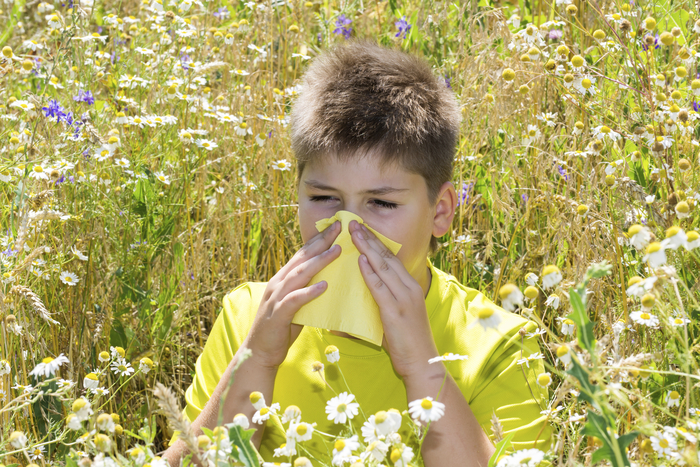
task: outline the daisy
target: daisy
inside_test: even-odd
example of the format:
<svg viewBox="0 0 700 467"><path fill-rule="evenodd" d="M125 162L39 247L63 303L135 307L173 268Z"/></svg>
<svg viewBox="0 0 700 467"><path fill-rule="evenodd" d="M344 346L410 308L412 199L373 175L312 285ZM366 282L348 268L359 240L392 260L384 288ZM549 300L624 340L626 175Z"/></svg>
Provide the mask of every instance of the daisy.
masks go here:
<svg viewBox="0 0 700 467"><path fill-rule="evenodd" d="M140 360L139 365L139 369L143 374L147 374L154 366L153 362L150 358L146 357L145 357Z"/></svg>
<svg viewBox="0 0 700 467"><path fill-rule="evenodd" d="M679 406L680 400L680 395L677 391L673 390L668 392L666 397L667 401L667 407L671 408L669 407Z"/></svg>
<svg viewBox="0 0 700 467"><path fill-rule="evenodd" d="M334 363L338 362L340 357L339 350L336 346L330 345L326 347L325 351L325 355L329 363Z"/></svg>
<svg viewBox="0 0 700 467"><path fill-rule="evenodd" d="M608 126L603 125L593 128L593 136L602 140L607 137L609 140L616 141L621 138L620 134L610 129Z"/></svg>
<svg viewBox="0 0 700 467"><path fill-rule="evenodd" d="M562 280L562 276L561 272L557 266L553 265L548 265L543 269L542 274L542 285L545 290L549 289L557 285Z"/></svg>
<svg viewBox="0 0 700 467"><path fill-rule="evenodd" d="M661 243L657 242L652 242L646 249L646 254L643 259L650 267L654 269L659 267L665 264L667 260L665 250Z"/></svg>
<svg viewBox="0 0 700 467"><path fill-rule="evenodd" d="M44 455L45 447L42 445L38 446L35 446L31 449L28 451L29 457L32 460L38 460L43 459Z"/></svg>
<svg viewBox="0 0 700 467"><path fill-rule="evenodd" d="M469 307L472 311L472 315L476 315L476 319L468 326L468 330L478 324L486 331L490 329L496 329L499 325L501 321L501 317L494 307L484 303L478 304L474 302L470 302Z"/></svg>
<svg viewBox="0 0 700 467"><path fill-rule="evenodd" d="M390 446L380 440L376 440L371 443L369 443L364 453L361 454L361 459L366 462L370 458L378 462L382 462L386 457L389 447Z"/></svg>
<svg viewBox="0 0 700 467"><path fill-rule="evenodd" d="M0 360L0 377L4 376L5 375L10 374L11 370L11 369L10 365L8 361L3 359L4 360Z"/></svg>
<svg viewBox="0 0 700 467"><path fill-rule="evenodd" d="M276 415L280 408L279 403L274 403L269 407L263 407L256 411L252 418L253 423L260 424L269 419L271 415Z"/></svg>
<svg viewBox="0 0 700 467"><path fill-rule="evenodd" d="M130 162L125 158L120 158L115 161L117 165L118 165L123 168L127 168L130 166Z"/></svg>
<svg viewBox="0 0 700 467"><path fill-rule="evenodd" d="M536 353L531 354L527 357L518 360L517 363L521 365L524 364L529 368L529 362L532 361L539 359L544 359L544 355L538 352L534 352Z"/></svg>
<svg viewBox="0 0 700 467"><path fill-rule="evenodd" d="M586 419L586 415L582 414L572 414L569 419L568 422L571 423L578 423L581 421Z"/></svg>
<svg viewBox="0 0 700 467"><path fill-rule="evenodd" d="M104 363L110 361L110 355L108 352L104 351L102 351L98 356L99 361Z"/></svg>
<svg viewBox="0 0 700 467"><path fill-rule="evenodd" d="M289 438L294 439L295 442L300 442L307 441L311 439L314 431L315 424L311 424L304 422L292 422L289 427L286 433L286 437Z"/></svg>
<svg viewBox="0 0 700 467"><path fill-rule="evenodd" d="M460 355L452 353L446 353L441 356L435 357L428 360L429 363L443 362L446 361L465 360L469 358L467 355Z"/></svg>
<svg viewBox="0 0 700 467"><path fill-rule="evenodd" d="M27 440L25 434L21 431L15 431L10 434L9 439L10 445L16 449L22 449L26 446Z"/></svg>
<svg viewBox="0 0 700 467"><path fill-rule="evenodd" d="M630 245L639 250L644 249L650 243L652 236L651 231L647 227L640 225L636 224L629 227L628 233Z"/></svg>
<svg viewBox="0 0 700 467"><path fill-rule="evenodd" d="M238 413L233 419L232 425L243 427L242 428L245 430L249 429L250 424L247 416L244 414Z"/></svg>
<svg viewBox="0 0 700 467"><path fill-rule="evenodd" d="M552 382L551 373L547 372L543 373L542 373L537 376L537 382L540 386L544 387L548 387Z"/></svg>
<svg viewBox="0 0 700 467"><path fill-rule="evenodd" d="M98 376L94 373L90 373L85 376L85 377L83 381L84 388L88 390L97 388L99 384Z"/></svg>
<svg viewBox="0 0 700 467"><path fill-rule="evenodd" d="M219 146L213 141L205 139L197 139L195 142L198 147L205 149L209 151L213 150L215 148Z"/></svg>
<svg viewBox="0 0 700 467"><path fill-rule="evenodd" d="M76 431L81 430L82 428L82 423L80 419L74 413L70 413L66 418L66 426L70 429Z"/></svg>
<svg viewBox="0 0 700 467"><path fill-rule="evenodd" d="M73 273L65 271L63 271L60 275L60 280L65 284L71 286L76 286L79 281L79 279L77 275Z"/></svg>
<svg viewBox="0 0 700 467"><path fill-rule="evenodd" d="M666 233L666 237L661 243L664 249L668 248L669 249L675 250L686 243L687 239L687 235L682 228L675 226L673 226L668 229Z"/></svg>
<svg viewBox="0 0 700 467"><path fill-rule="evenodd" d="M564 319L562 322L561 331L564 335L569 336L573 335L575 328L575 323L570 319Z"/></svg>
<svg viewBox="0 0 700 467"><path fill-rule="evenodd" d="M157 172L153 175L155 175L156 179L165 184L168 185L171 183L169 177L162 172Z"/></svg>
<svg viewBox="0 0 700 467"><path fill-rule="evenodd" d="M57 385L60 391L61 390L65 390L69 389L75 384L74 382L70 380L66 380L62 378L61 378L57 381Z"/></svg>
<svg viewBox="0 0 700 467"><path fill-rule="evenodd" d="M123 376L128 376L135 371L131 365L131 364L127 362L124 358L120 358L120 359L113 361L111 365L112 371L116 374Z"/></svg>
<svg viewBox="0 0 700 467"><path fill-rule="evenodd" d="M241 122L236 126L234 128L234 132L239 136L244 136L248 134L252 135L252 131L248 126L246 122Z"/></svg>
<svg viewBox="0 0 700 467"><path fill-rule="evenodd" d="M407 467L409 462L413 459L414 455L412 448L411 448L403 444L401 446L393 448L391 452L390 457L391 461L392 460L394 467Z"/></svg>
<svg viewBox="0 0 700 467"><path fill-rule="evenodd" d="M535 331L531 332L526 334L526 337L530 338L545 334L547 330L542 328L537 327Z"/></svg>
<svg viewBox="0 0 700 467"><path fill-rule="evenodd" d="M38 376L42 375L46 377L54 376L57 370L65 363L69 363L68 359L62 352L57 358L48 357L44 358L29 374L32 376Z"/></svg>
<svg viewBox="0 0 700 467"><path fill-rule="evenodd" d="M91 408L91 403L82 397L75 400L72 405L72 410L75 414L79 421L83 421L88 419L93 412Z"/></svg>
<svg viewBox="0 0 700 467"><path fill-rule="evenodd" d="M634 296L640 298L652 289L658 278L657 276L650 276L649 278L643 279L637 276L633 276L628 282L628 287L626 291L628 296Z"/></svg>
<svg viewBox="0 0 700 467"><path fill-rule="evenodd" d="M523 305L523 294L516 285L512 284L507 284L500 288L499 295L501 299L501 304L503 308L509 311L513 312L519 306Z"/></svg>
<svg viewBox="0 0 700 467"><path fill-rule="evenodd" d="M690 319L686 318L678 317L669 317L669 324L674 327L678 327L683 326L690 323Z"/></svg>
<svg viewBox="0 0 700 467"><path fill-rule="evenodd" d="M8 105L11 108L18 108L24 111L30 111L34 109L35 108L34 104L31 103L25 100L17 100Z"/></svg>
<svg viewBox="0 0 700 467"><path fill-rule="evenodd" d="M35 164L29 174L30 177L35 179L39 179L48 180L49 176L41 164Z"/></svg>
<svg viewBox="0 0 700 467"><path fill-rule="evenodd" d="M502 459L496 464L496 467L508 467L512 466L527 467L534 467L540 465L544 458L544 452L535 448L530 449L518 450L509 456Z"/></svg>
<svg viewBox="0 0 700 467"><path fill-rule="evenodd" d="M594 95L597 93L596 86L595 88L596 79L589 75L585 75L576 78L573 83L573 87L581 94L584 96L587 94Z"/></svg>
<svg viewBox="0 0 700 467"><path fill-rule="evenodd" d="M89 390L89 392L97 396L98 397L103 396L109 394L109 390L105 388L99 387L94 389Z"/></svg>
<svg viewBox="0 0 700 467"><path fill-rule="evenodd" d="M686 233L687 239L684 247L688 252L695 248L700 247L700 235L695 231L690 231Z"/></svg>
<svg viewBox="0 0 700 467"><path fill-rule="evenodd" d="M555 294L551 294L547 299L545 302L545 306L550 306L556 310L559 307L560 303L560 298L559 296Z"/></svg>
<svg viewBox="0 0 700 467"><path fill-rule="evenodd" d="M352 455L353 451L357 450L360 446L357 435L354 435L350 438L336 440L334 444L332 464L336 466L340 466L347 462L353 463L357 457Z"/></svg>
<svg viewBox="0 0 700 467"><path fill-rule="evenodd" d="M444 414L445 405L441 402L435 401L430 396L422 399L416 400L409 403L409 412L414 420L418 421L419 420L425 422L431 422L439 420Z"/></svg>
<svg viewBox="0 0 700 467"><path fill-rule="evenodd" d="M659 322L658 318L654 315L646 312L638 311L630 313L630 318L635 322L649 327L653 327L658 326Z"/></svg>
<svg viewBox="0 0 700 467"><path fill-rule="evenodd" d="M71 253L75 256L80 260L83 261L87 261L88 259L87 255L86 257L75 245L71 248Z"/></svg>
<svg viewBox="0 0 700 467"><path fill-rule="evenodd" d="M280 160L274 161L271 165L274 170L283 171L287 171L291 170L291 163L289 163L286 159L282 159Z"/></svg>
<svg viewBox="0 0 700 467"><path fill-rule="evenodd" d="M539 279L537 275L531 272L530 272L525 275L525 282L526 282L528 286L535 286L537 283Z"/></svg>
<svg viewBox="0 0 700 467"><path fill-rule="evenodd" d="M263 394L257 391L250 393L249 399L251 403L256 410L259 410L267 406L266 405L265 399Z"/></svg>
<svg viewBox="0 0 700 467"><path fill-rule="evenodd" d="M325 410L328 415L327 419L334 422L336 424L343 424L349 419L351 419L358 414L359 404L353 401L355 396L346 392L344 392L333 398L327 403Z"/></svg>
<svg viewBox="0 0 700 467"><path fill-rule="evenodd" d="M659 433L659 436L651 436L650 438L653 449L660 455L669 455L673 453L677 448L676 437L671 435L667 433Z"/></svg>
<svg viewBox="0 0 700 467"><path fill-rule="evenodd" d="M471 243L472 239L470 235L460 235L454 239L454 242L458 244L462 244L463 245Z"/></svg>

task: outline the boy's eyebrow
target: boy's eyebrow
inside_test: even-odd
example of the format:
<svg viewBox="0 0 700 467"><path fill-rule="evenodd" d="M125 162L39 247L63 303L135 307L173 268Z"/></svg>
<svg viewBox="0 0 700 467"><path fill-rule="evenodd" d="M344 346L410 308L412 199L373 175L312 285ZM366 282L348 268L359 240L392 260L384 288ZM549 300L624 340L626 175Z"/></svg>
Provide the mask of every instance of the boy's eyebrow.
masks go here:
<svg viewBox="0 0 700 467"><path fill-rule="evenodd" d="M363 190L360 194L382 195L399 192L410 191L406 188L397 188L389 186L384 186L378 188ZM307 186L320 190L329 191L337 191L336 189L330 186L324 184L315 180L308 180L304 182Z"/></svg>

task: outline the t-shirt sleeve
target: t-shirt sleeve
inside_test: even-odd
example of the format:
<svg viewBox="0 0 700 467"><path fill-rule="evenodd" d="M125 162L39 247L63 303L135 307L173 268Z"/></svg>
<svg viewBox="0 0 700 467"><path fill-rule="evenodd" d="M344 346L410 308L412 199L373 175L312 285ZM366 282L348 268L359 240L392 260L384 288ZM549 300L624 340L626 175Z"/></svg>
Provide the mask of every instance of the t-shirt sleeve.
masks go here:
<svg viewBox="0 0 700 467"><path fill-rule="evenodd" d="M537 376L545 371L542 359L531 360L528 364L518 364L518 360L541 351L537 337L523 339L518 333L518 327L505 335L484 366L481 375L478 379L479 385L474 389L470 406L478 420L489 420L494 412L503 428L504 436L513 433L512 441L514 450L536 448L547 451L551 442L551 427L547 422L547 417L539 412L545 409L548 398L548 391L537 384ZM534 322L527 322L524 327L529 333L535 329ZM483 427L487 433L492 436L490 423Z"/></svg>
<svg viewBox="0 0 700 467"><path fill-rule="evenodd" d="M196 362L194 380L185 393L186 405L183 413L189 421L194 421L201 412L213 393L218 383L233 357L246 337L256 313L258 304L254 302L252 291L249 283L244 283L225 296L222 302L223 309L217 318L208 337L204 348ZM176 432L171 440L171 445L177 437Z"/></svg>

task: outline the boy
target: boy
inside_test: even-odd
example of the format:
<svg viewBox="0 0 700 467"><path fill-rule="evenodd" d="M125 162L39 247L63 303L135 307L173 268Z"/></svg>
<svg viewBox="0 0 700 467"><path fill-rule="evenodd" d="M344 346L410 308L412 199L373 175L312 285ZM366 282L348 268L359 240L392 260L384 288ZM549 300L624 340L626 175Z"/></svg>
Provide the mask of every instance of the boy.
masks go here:
<svg viewBox="0 0 700 467"><path fill-rule="evenodd" d="M367 416L392 407L404 412L409 401L438 396L445 405L444 417L432 423L421 449L426 467L486 465L495 448L485 432L495 411L506 433L514 432L514 449L548 448L551 433L542 412L546 395L536 383L536 376L544 371L541 359L518 365L519 360L539 351L537 340L525 338L523 333L534 330L533 323L493 305L478 291L464 287L451 276L433 267L427 257L436 248L436 238L448 233L458 202L451 180L460 119L457 103L451 91L433 75L429 66L421 59L367 42L353 42L320 55L305 74L302 91L294 105L291 120L292 147L298 162L298 216L304 247L267 283L244 283L224 298L224 311L218 317L197 364L195 380L187 392L186 414L195 428L216 426L221 403L224 422L230 422L236 414L254 415L249 395L258 390L269 404L298 405L304 422L316 423L316 431L335 434L341 429L324 414L325 402L348 387ZM371 232L353 220L349 226L353 243L361 254L357 267L379 308L385 337L381 348L337 332L291 324L297 310L326 291L325 281L309 285L310 279L340 255L340 245L331 246L341 230L338 222L319 233L314 223L341 210L350 211L382 235L402 245L396 256ZM285 442L285 432L271 419L258 429L253 439L264 459L272 462L274 450ZM340 361L318 374L311 369L330 344L339 349ZM303 445L316 458L330 465L329 453L316 434ZM224 401L222 395L243 348L252 349L252 356L240 365ZM164 456L175 466L185 450L183 441L176 441ZM467 360L429 363L430 359L448 353L467 355ZM479 310L493 310L490 320L479 320ZM351 421L359 434L364 417L358 416ZM498 323L497 329L484 328L490 323Z"/></svg>

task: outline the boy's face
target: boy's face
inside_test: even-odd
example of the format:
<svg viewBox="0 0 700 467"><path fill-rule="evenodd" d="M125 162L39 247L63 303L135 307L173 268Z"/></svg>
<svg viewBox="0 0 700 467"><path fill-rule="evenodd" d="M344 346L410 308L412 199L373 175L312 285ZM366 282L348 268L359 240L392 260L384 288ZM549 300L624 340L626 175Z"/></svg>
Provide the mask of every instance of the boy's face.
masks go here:
<svg viewBox="0 0 700 467"><path fill-rule="evenodd" d="M381 167L377 159L370 156L340 160L335 157L328 157L306 165L300 179L298 190L299 218L302 238L305 243L318 233L314 223L318 220L331 217L339 210L349 211L361 217L365 223L380 233L402 245L397 256L409 273L420 282L426 271L426 260L432 235L444 235L449 228L454 212L454 206L445 206L445 198L453 204L457 197L450 182L442 186L435 205L429 202L427 184L422 176L408 171L396 164ZM449 220L444 217L448 213Z"/></svg>

